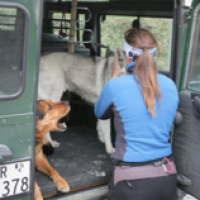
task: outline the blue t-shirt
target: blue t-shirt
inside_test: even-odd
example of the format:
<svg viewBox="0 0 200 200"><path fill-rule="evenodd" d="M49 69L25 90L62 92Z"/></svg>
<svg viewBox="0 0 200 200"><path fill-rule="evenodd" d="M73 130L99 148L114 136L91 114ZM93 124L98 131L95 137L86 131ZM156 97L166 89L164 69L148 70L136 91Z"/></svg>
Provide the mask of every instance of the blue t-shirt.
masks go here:
<svg viewBox="0 0 200 200"><path fill-rule="evenodd" d="M107 82L104 87L95 105L95 114L97 118L104 119L108 119L114 115L114 121L116 133L116 138L115 145L116 151L111 156L114 160L118 160L128 162L143 162L153 160L167 156L172 153L171 144L169 143L171 127L175 116L179 100L176 86L172 80L165 76L157 73L157 79L161 94L161 100L156 100L155 107L155 116L153 116L149 113L143 98L140 85L136 81L132 74L121 77L118 77Z"/></svg>

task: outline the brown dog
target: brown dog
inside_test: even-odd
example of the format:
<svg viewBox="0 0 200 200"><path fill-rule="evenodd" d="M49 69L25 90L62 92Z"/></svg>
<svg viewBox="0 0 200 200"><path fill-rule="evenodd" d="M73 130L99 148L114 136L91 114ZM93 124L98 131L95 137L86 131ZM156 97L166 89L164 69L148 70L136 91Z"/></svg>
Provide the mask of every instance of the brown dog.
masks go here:
<svg viewBox="0 0 200 200"><path fill-rule="evenodd" d="M58 190L62 192L69 192L70 188L66 181L60 176L58 172L53 169L48 162L43 152L43 144L45 143L44 139L46 135L49 131L65 131L67 127L65 124L58 123L59 118L60 119L69 113L70 109L69 102L65 101L61 101L56 103L54 103L50 100L39 100L37 103L37 114L36 133L35 137L36 137L35 158L35 166L37 170L42 172L50 177L53 181L57 187ZM34 200L42 200L43 198L39 187L37 183L35 181L34 186Z"/></svg>

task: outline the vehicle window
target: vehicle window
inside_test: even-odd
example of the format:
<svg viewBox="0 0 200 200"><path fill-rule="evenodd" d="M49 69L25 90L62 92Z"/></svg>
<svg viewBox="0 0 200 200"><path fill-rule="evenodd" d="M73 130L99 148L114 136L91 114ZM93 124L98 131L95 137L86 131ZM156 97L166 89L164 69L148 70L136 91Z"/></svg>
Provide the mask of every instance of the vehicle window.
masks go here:
<svg viewBox="0 0 200 200"><path fill-rule="evenodd" d="M0 56L0 64L1 62L0 69L0 98L7 96L17 96L23 87L23 82L24 78L23 71L23 58L24 42L25 20L25 15L23 10L17 8L3 7L0 6Z"/></svg>
<svg viewBox="0 0 200 200"><path fill-rule="evenodd" d="M65 41L69 40L70 32L70 25L71 13L63 13L60 11L53 11L49 10L48 13L48 19L50 24L53 24L49 26L52 27L51 30L48 30L48 24L47 22L44 26L44 29L48 31L45 32L53 33L57 38L60 38L60 42L67 42ZM84 23L85 18L85 14L78 14L78 16L77 20L80 20L80 22L77 22L77 28L80 29L84 29L85 25L85 21ZM81 43L79 44L83 46L84 45L80 42L84 41L82 39L83 30L77 30L76 33L75 41ZM63 37L59 37L60 33L61 30L64 34L67 34ZM65 19L70 20L65 22Z"/></svg>
<svg viewBox="0 0 200 200"><path fill-rule="evenodd" d="M63 32L65 32L67 35L67 39L69 34L70 23L68 22L64 22L64 19L68 19L68 21L71 17L71 14L70 13L66 13L64 14L61 12L49 11L49 15L48 17L52 22L52 27L53 31L52 29L53 34L58 35L59 35L59 32L62 28ZM63 18L63 22L62 20Z"/></svg>
<svg viewBox="0 0 200 200"><path fill-rule="evenodd" d="M156 38L159 43L157 56L155 58L157 64L158 70L163 71L169 71L170 69L171 46L172 28L172 19L156 18L152 18L140 17L139 19L140 23L140 27L145 28L146 28L152 32ZM126 30L130 28L132 28L132 24L134 20L139 18L132 16L133 17L121 16L111 16L106 15L108 16L101 16L101 44L108 45L111 49L115 50L117 48L123 48L123 35ZM105 49L101 48L101 55L104 56L105 54Z"/></svg>
<svg viewBox="0 0 200 200"><path fill-rule="evenodd" d="M195 90L196 91L200 91L200 14L197 19L198 19L198 21L196 25L195 35L193 48L192 51L193 51L190 64L190 67L187 79L186 84L187 89Z"/></svg>

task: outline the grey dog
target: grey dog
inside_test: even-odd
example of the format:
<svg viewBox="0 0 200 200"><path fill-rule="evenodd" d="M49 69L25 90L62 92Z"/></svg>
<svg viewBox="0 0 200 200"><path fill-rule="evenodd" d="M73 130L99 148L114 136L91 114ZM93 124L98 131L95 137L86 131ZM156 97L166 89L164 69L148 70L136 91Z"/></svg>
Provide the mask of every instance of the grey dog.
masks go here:
<svg viewBox="0 0 200 200"><path fill-rule="evenodd" d="M121 73L123 76L125 72L125 64L124 55L121 50L117 49L114 54L110 54L107 58L97 57L86 57L79 54L70 53L62 52L57 52L48 54L41 57L40 64L39 76L38 95L38 99L49 99L53 101L53 102L60 101L62 96L63 92L68 91L75 93L88 102L94 105L98 98L102 89L105 84L111 77L113 71L113 67L114 57L118 57ZM106 150L109 154L115 151L111 142L110 133L110 120L98 120L97 127L98 136L100 141L105 143ZM60 145L56 141L52 141L49 133L48 136L44 142L49 142L55 147Z"/></svg>

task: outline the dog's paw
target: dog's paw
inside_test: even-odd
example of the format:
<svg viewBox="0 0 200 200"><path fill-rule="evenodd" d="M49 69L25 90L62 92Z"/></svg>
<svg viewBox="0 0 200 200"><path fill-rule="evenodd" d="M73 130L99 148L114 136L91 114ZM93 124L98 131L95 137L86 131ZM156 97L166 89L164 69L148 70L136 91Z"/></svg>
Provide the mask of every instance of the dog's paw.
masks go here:
<svg viewBox="0 0 200 200"><path fill-rule="evenodd" d="M70 191L70 187L66 181L61 177L57 178L57 179L55 183L57 187L58 190L64 193L66 193Z"/></svg>
<svg viewBox="0 0 200 200"><path fill-rule="evenodd" d="M58 141L52 140L51 143L54 148L57 147L61 146L60 145L60 143L56 142Z"/></svg>
<svg viewBox="0 0 200 200"><path fill-rule="evenodd" d="M115 152L115 148L111 147L106 147L106 152L109 154L111 154Z"/></svg>

